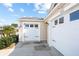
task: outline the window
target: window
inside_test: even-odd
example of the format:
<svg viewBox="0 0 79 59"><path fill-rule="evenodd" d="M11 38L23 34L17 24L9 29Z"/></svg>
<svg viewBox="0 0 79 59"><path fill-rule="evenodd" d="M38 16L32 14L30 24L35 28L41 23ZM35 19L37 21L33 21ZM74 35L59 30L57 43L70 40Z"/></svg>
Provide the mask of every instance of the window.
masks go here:
<svg viewBox="0 0 79 59"><path fill-rule="evenodd" d="M35 24L35 28L38 28L38 24Z"/></svg>
<svg viewBox="0 0 79 59"><path fill-rule="evenodd" d="M33 27L33 24L30 24L30 27Z"/></svg>
<svg viewBox="0 0 79 59"><path fill-rule="evenodd" d="M25 24L25 27L29 27L29 24Z"/></svg>
<svg viewBox="0 0 79 59"><path fill-rule="evenodd" d="M55 25L59 24L58 23L58 20L55 20Z"/></svg>
<svg viewBox="0 0 79 59"><path fill-rule="evenodd" d="M70 21L73 21L79 19L79 10L76 11L71 13L70 16Z"/></svg>
<svg viewBox="0 0 79 59"><path fill-rule="evenodd" d="M59 18L59 24L65 23L64 22L64 17L60 17L62 18Z"/></svg>

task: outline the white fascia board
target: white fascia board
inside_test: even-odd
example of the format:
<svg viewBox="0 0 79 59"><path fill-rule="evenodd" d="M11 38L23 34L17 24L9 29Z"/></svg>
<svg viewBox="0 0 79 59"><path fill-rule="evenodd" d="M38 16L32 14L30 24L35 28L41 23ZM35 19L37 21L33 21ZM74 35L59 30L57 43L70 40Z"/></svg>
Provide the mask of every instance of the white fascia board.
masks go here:
<svg viewBox="0 0 79 59"><path fill-rule="evenodd" d="M51 15L55 10L56 9L60 6L61 3L59 3L56 7L55 6L53 10L51 10L51 11L48 15L48 16L44 18L44 21L47 22Z"/></svg>
<svg viewBox="0 0 79 59"><path fill-rule="evenodd" d="M65 10L63 11L66 11L73 7L74 6L78 4L76 3L72 3L63 9Z"/></svg>

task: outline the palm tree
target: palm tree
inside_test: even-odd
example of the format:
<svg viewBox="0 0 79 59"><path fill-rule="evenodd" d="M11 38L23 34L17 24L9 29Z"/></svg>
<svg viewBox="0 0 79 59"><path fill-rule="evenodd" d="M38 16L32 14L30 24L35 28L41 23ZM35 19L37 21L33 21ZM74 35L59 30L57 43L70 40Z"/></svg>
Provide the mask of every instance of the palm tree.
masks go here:
<svg viewBox="0 0 79 59"><path fill-rule="evenodd" d="M3 36L5 37L9 37L11 35L15 35L16 32L14 27L10 26L4 26L3 29Z"/></svg>

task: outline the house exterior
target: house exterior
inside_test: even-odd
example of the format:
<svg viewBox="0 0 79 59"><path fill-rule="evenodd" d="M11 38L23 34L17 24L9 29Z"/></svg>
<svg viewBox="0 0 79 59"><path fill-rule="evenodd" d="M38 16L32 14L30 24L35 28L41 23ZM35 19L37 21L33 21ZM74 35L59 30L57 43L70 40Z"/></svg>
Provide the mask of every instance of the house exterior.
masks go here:
<svg viewBox="0 0 79 59"><path fill-rule="evenodd" d="M19 23L19 41L27 42L25 41L29 42L30 41L35 41L33 42L38 41L42 41L47 39L47 32L46 34L47 30L47 25L44 21L44 20L34 17L23 17L18 20L20 20Z"/></svg>
<svg viewBox="0 0 79 59"><path fill-rule="evenodd" d="M30 17L26 17L20 18L19 25L19 41L36 41L47 40L48 45L52 48L53 47L54 47L64 55L67 56L73 56L77 55L75 56L79 55L79 4L77 3L53 3L48 11L48 15L44 18L44 20L32 17L28 18Z"/></svg>
<svg viewBox="0 0 79 59"><path fill-rule="evenodd" d="M64 3L59 3L55 5L57 6L53 7L53 3L52 5L50 6L54 8L50 9L52 8L50 8L48 16L45 18L45 22L48 22L48 27L47 25L48 33L48 39L47 40L50 47L54 47L64 55L68 56L72 55L70 56L76 56L74 55L78 56L77 55L79 56L79 4L75 3L66 3L68 4Z"/></svg>

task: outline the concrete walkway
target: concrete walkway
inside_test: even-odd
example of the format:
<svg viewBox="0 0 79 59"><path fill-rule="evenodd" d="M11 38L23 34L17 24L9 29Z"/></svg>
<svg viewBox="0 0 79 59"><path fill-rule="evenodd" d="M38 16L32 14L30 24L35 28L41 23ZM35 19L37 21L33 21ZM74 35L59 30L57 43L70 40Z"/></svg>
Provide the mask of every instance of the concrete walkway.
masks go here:
<svg viewBox="0 0 79 59"><path fill-rule="evenodd" d="M52 49L49 47L48 46L46 43L31 43L33 42L29 43L25 43L19 42L16 46L16 47L13 52L8 55L11 56L64 56L62 54L53 47Z"/></svg>

